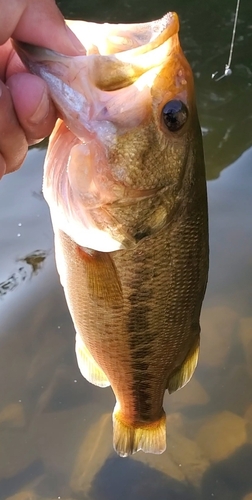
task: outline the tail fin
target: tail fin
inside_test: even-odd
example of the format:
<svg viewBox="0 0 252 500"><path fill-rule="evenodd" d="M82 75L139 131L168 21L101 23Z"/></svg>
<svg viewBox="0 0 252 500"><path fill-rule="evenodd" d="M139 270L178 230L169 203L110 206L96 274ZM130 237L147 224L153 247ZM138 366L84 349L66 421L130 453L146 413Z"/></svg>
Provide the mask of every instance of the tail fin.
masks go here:
<svg viewBox="0 0 252 500"><path fill-rule="evenodd" d="M158 421L147 424L144 424L140 427L136 427L126 424L123 420L121 412L115 408L113 415L113 443L115 451L121 456L125 457L138 451L141 450L146 453L160 454L164 452L166 448L166 416L164 410L161 417Z"/></svg>

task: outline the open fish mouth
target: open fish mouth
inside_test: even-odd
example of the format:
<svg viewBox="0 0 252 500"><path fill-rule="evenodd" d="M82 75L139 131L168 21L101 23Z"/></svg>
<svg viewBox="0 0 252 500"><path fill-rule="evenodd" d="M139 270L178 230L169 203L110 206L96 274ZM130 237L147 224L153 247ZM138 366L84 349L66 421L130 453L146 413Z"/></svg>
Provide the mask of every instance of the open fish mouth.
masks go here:
<svg viewBox="0 0 252 500"><path fill-rule="evenodd" d="M14 48L28 69L43 79L48 85L52 99L64 123L57 127L51 137L45 165L43 192L50 207L54 223L81 246L87 246L88 234L102 232L102 238L110 240L108 245L91 243L98 250L112 251L125 247L127 239L129 245L136 243L136 235L152 234L152 225L159 231L167 222L173 200L163 205L162 196L167 187L174 185L174 180L167 178L168 168L161 166L159 170L146 159L153 148L157 150L156 156L160 158L167 145L167 135L162 131L161 112L166 102L175 98L182 100L187 105L187 89L191 84L191 72L181 50L178 36L179 22L177 14L172 12L155 21L136 24L99 24L80 21L66 21L83 45L83 55L73 57L60 54L46 48L13 41ZM141 203L150 200L144 211L140 208L134 223L130 214L131 206ZM184 171L185 161L181 161L176 168ZM170 139L176 149L177 140L174 136ZM172 188L174 201L176 196L176 189ZM183 149L187 148L188 142L184 141ZM171 146L171 158L175 155ZM155 170L149 176L150 169Z"/></svg>
<svg viewBox="0 0 252 500"><path fill-rule="evenodd" d="M147 71L161 64L173 48L173 36L179 32L179 21L176 13L168 13L160 19L146 23L132 24L100 24L81 21L66 21L70 28L74 25L75 33L83 44L86 55L103 56L102 60L98 57L94 57L92 71L95 85L102 90L113 90L127 86L134 82ZM21 42L13 41L14 47L20 57L32 72L37 72L36 68L39 63L44 63L50 67L50 63L68 64L71 58L41 47L37 47ZM64 72L57 68L57 76L62 77Z"/></svg>
<svg viewBox="0 0 252 500"><path fill-rule="evenodd" d="M139 125L145 118L151 103L150 90L158 74L160 69L174 49L179 47L178 33L179 29L179 21L176 13L168 13L160 19L146 23L132 24L99 24L82 21L66 21L83 44L85 55L73 57L63 55L43 47L38 47L18 41L13 41L13 45L21 59L31 72L40 76L46 81L50 89L51 96L65 123L74 134L82 140L88 138L88 134L95 130L98 134L102 133L96 123L92 126L92 122L109 122L121 126L122 132L127 128L126 123L130 123L130 127ZM105 134L108 142L113 141L114 130L106 130ZM84 126L86 134L82 135ZM118 91L127 88L123 93Z"/></svg>

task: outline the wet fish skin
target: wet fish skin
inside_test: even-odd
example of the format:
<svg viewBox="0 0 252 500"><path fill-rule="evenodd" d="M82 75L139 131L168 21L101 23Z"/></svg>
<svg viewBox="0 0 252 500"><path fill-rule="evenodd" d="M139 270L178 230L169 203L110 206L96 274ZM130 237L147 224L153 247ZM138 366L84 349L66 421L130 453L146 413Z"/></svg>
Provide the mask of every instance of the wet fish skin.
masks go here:
<svg viewBox="0 0 252 500"><path fill-rule="evenodd" d="M161 20L141 25L98 27L106 32L97 47L88 33L84 41L88 56L70 58L40 49L21 48L29 68L47 80L53 98L66 124L59 122L51 138L45 167L44 193L50 207L54 229L57 266L76 330L76 353L81 372L91 382L103 388L111 383L117 402L113 416L115 449L122 457L140 450L161 454L165 448L165 419L163 401L165 390L172 392L186 384L191 377L197 363L200 331L199 318L207 281L208 263L208 233L206 187L202 141L195 102L192 73L178 42L178 21L175 14L169 14ZM189 111L186 123L176 132L167 131L162 114L163 107L172 100L181 101ZM82 24L71 24L77 34ZM91 23L90 32L98 25Z"/></svg>

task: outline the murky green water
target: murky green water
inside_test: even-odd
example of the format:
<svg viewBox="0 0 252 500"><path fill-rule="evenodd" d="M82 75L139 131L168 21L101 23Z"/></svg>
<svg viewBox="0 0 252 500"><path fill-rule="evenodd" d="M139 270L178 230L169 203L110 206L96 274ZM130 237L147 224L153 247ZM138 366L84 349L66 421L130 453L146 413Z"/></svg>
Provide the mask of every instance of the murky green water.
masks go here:
<svg viewBox="0 0 252 500"><path fill-rule="evenodd" d="M180 14L182 44L195 73L199 112L204 136L208 180L211 260L209 282L202 315L202 345L200 361L194 379L184 389L166 399L168 439L166 452L160 456L138 454L129 459L121 459L113 452L110 414L115 403L110 389L101 390L88 384L79 374L74 353L74 331L55 269L52 233L48 210L41 194L42 167L45 151L39 148L31 150L23 168L18 172L3 179L0 184L0 231L1 237L0 288L0 500L19 494L16 500L73 499L108 500L252 500L252 222L252 59L251 54L252 32L252 0L242 0L232 67L233 75L216 83L211 80L211 73L223 70L228 58L235 4L229 0L204 2L198 0L156 1L152 3L133 0L83 2L66 0L58 2L65 16L99 21L122 22L141 21L158 17L168 10L175 10Z"/></svg>

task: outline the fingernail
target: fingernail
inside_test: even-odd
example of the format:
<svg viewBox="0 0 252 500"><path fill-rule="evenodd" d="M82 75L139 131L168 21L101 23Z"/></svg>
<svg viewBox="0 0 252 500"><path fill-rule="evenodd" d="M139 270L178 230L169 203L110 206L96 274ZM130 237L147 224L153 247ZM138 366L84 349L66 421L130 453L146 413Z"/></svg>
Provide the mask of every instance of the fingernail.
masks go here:
<svg viewBox="0 0 252 500"><path fill-rule="evenodd" d="M68 38L71 42L74 48L78 51L80 55L85 55L86 53L86 51L83 45L82 44L70 28L66 25L65 25Z"/></svg>
<svg viewBox="0 0 252 500"><path fill-rule="evenodd" d="M49 113L49 100L46 89L44 89L40 102L36 110L29 120L32 124L38 124L42 122L42 121L46 119Z"/></svg>

